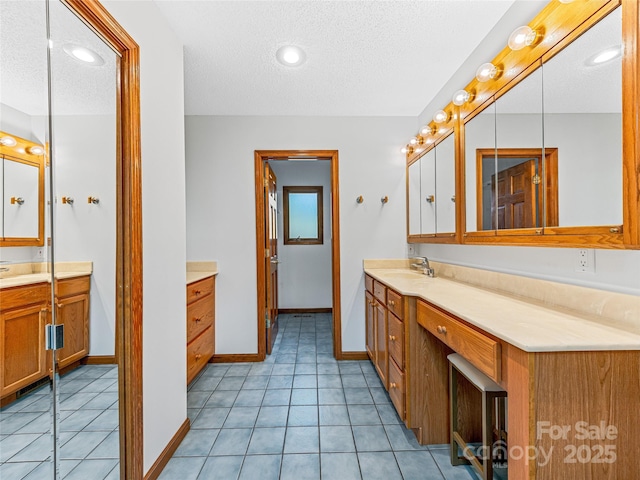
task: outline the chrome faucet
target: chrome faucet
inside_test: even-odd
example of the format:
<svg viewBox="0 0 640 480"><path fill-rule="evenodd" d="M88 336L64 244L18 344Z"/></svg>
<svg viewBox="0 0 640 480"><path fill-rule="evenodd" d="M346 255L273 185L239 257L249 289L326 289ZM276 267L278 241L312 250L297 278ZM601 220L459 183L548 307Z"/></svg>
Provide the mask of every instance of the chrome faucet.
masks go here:
<svg viewBox="0 0 640 480"><path fill-rule="evenodd" d="M434 277L435 273L434 274L434 269L430 267L429 261L427 257L414 257L414 260L418 260L421 262L419 263L411 263L411 267L417 268L418 269L422 269L423 273L428 276L430 277Z"/></svg>

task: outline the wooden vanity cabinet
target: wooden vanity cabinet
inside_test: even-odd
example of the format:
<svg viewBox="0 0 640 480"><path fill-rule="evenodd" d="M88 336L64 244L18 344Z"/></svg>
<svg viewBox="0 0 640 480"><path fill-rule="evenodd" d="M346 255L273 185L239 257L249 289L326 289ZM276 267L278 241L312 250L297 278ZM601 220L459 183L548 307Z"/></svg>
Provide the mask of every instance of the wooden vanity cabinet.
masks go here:
<svg viewBox="0 0 640 480"><path fill-rule="evenodd" d="M191 383L196 376L214 355L215 337L215 275L186 285L187 287L187 384Z"/></svg>
<svg viewBox="0 0 640 480"><path fill-rule="evenodd" d="M0 397L4 397L17 391L46 376L47 372L44 331L48 316L48 306L50 302L50 283L40 283L32 285L22 286L3 289L0 295Z"/></svg>
<svg viewBox="0 0 640 480"><path fill-rule="evenodd" d="M366 290L365 295L367 352L384 386L388 391L391 399L401 419L408 423L406 395L406 373L405 369L407 365L405 345L405 324L403 320L405 316L405 298L376 280L366 275L365 282Z"/></svg>
<svg viewBox="0 0 640 480"><path fill-rule="evenodd" d="M57 352L58 367L63 368L89 355L89 319L90 297L90 276L84 276L72 278L56 280L56 323L64 325L64 347Z"/></svg>

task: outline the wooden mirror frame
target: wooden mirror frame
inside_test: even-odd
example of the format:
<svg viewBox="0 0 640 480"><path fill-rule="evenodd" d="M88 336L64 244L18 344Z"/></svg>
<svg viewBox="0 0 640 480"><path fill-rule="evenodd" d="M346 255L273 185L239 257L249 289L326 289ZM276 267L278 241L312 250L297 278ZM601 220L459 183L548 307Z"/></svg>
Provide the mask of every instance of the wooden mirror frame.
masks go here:
<svg viewBox="0 0 640 480"><path fill-rule="evenodd" d="M502 73L495 79L489 82L481 83L474 78L464 89L472 95L471 100L459 107L450 103L444 110L456 123L456 170L457 226L456 237L464 244L488 244L587 248L640 249L640 120L639 115L640 93L640 7L637 0L595 0L565 4L553 0L529 23L530 27L548 36L552 33L558 40L555 44L539 43L516 52L506 47L491 61ZM624 52L622 63L622 88L624 100L622 110L622 169L623 225L615 225L575 227L548 227L537 229L466 232L465 154L465 124L520 82L524 78L561 51L586 31L621 5ZM428 137L417 135L418 144L407 152L407 167L425 152L419 148ZM408 243L451 243L438 238L426 239L408 235ZM434 132L436 126L433 122L428 125ZM408 211L407 207L407 234L408 230Z"/></svg>
<svg viewBox="0 0 640 480"><path fill-rule="evenodd" d="M144 476L143 450L142 357L142 195L140 117L139 46L125 30L97 0L60 0L121 56L117 79L117 171L116 296L116 358L118 366L119 429L120 451L120 479L142 480Z"/></svg>

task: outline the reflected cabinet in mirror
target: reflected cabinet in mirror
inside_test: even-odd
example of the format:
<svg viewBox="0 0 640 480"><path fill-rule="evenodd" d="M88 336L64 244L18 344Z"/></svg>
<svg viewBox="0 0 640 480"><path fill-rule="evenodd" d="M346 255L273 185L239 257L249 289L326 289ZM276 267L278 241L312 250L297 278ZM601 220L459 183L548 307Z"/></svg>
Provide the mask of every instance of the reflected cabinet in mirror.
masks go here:
<svg viewBox="0 0 640 480"><path fill-rule="evenodd" d="M454 125L454 148L459 176L446 184L459 186L453 195L460 200L456 224L461 243L610 248L640 248L640 165L638 111L640 101L639 62L639 3L635 0L596 0L587 2L549 2L529 24L535 35L533 42L521 49L506 48L492 60L491 74L484 77L479 73L444 110L459 120ZM425 180L425 167L430 170L429 162L419 148L431 132L424 137L420 133L407 149L408 223L409 241L423 241L425 224L430 228L430 214L435 216L435 236L440 231L438 201L432 213L424 201L429 180ZM435 189L441 186L440 169L436 147L435 170Z"/></svg>
<svg viewBox="0 0 640 480"><path fill-rule="evenodd" d="M45 158L43 146L12 134L0 131L0 246L44 246L44 178Z"/></svg>

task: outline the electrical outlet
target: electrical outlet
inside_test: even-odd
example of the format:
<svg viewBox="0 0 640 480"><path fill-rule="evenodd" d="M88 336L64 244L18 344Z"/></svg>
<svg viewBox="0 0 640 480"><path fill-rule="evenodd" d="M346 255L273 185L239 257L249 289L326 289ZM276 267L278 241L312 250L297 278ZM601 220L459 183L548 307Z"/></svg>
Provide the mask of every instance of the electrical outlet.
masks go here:
<svg viewBox="0 0 640 480"><path fill-rule="evenodd" d="M595 273L595 250L591 249L579 249L577 253L576 264L575 270L578 272L591 273Z"/></svg>

